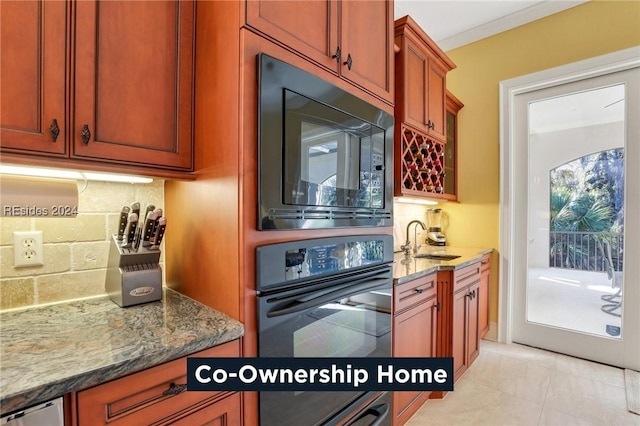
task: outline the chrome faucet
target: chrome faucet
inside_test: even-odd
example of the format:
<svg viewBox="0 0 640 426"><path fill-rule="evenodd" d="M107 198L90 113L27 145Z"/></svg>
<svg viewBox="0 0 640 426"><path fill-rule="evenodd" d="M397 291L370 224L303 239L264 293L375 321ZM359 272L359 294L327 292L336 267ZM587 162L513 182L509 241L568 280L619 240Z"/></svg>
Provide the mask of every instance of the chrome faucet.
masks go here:
<svg viewBox="0 0 640 426"><path fill-rule="evenodd" d="M417 224L414 228L414 243L413 252L416 254L420 246L417 242L417 225L421 226L423 230L426 230L426 225L422 221L418 220L413 220L408 223L406 231L406 244L401 246L401 250L404 250L406 255L410 257L412 248L410 239L409 234L410 226L413 224Z"/></svg>

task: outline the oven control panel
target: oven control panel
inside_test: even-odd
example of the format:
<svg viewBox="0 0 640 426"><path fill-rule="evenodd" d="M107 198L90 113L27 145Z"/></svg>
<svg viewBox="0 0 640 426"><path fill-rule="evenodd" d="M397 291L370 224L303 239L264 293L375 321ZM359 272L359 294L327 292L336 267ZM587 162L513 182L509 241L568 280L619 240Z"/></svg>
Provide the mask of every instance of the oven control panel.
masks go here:
<svg viewBox="0 0 640 426"><path fill-rule="evenodd" d="M305 240L261 246L257 248L257 290L275 287L282 283L299 279L341 272L360 267L391 262L393 261L393 237L389 235L373 235L369 236L345 237Z"/></svg>

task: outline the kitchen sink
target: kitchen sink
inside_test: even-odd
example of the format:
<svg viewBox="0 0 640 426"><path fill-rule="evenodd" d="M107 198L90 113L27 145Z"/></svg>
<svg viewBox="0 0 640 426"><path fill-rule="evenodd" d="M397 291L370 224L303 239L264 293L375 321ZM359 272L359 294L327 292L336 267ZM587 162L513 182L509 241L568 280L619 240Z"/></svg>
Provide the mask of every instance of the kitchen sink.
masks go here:
<svg viewBox="0 0 640 426"><path fill-rule="evenodd" d="M460 255L447 254L429 253L420 253L413 256L416 258L422 258L438 260L452 260L461 257Z"/></svg>

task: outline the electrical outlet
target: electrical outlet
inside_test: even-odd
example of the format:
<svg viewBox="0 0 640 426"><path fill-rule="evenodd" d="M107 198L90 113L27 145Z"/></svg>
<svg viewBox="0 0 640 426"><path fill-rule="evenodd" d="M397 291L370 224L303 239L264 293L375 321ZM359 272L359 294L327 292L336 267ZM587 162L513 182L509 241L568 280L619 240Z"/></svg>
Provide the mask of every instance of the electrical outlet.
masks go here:
<svg viewBox="0 0 640 426"><path fill-rule="evenodd" d="M43 240L42 231L13 231L14 241L14 267L22 267L43 265Z"/></svg>

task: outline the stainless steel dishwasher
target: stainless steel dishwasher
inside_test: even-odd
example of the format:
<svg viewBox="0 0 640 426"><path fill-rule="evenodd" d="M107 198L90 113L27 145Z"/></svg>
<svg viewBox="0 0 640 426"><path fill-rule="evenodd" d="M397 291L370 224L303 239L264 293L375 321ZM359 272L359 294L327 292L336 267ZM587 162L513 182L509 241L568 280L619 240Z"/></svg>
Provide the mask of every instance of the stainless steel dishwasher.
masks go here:
<svg viewBox="0 0 640 426"><path fill-rule="evenodd" d="M64 426L63 405L63 400L60 396L59 398L7 415L0 418L0 425L17 426L40 426L44 425L51 426Z"/></svg>

